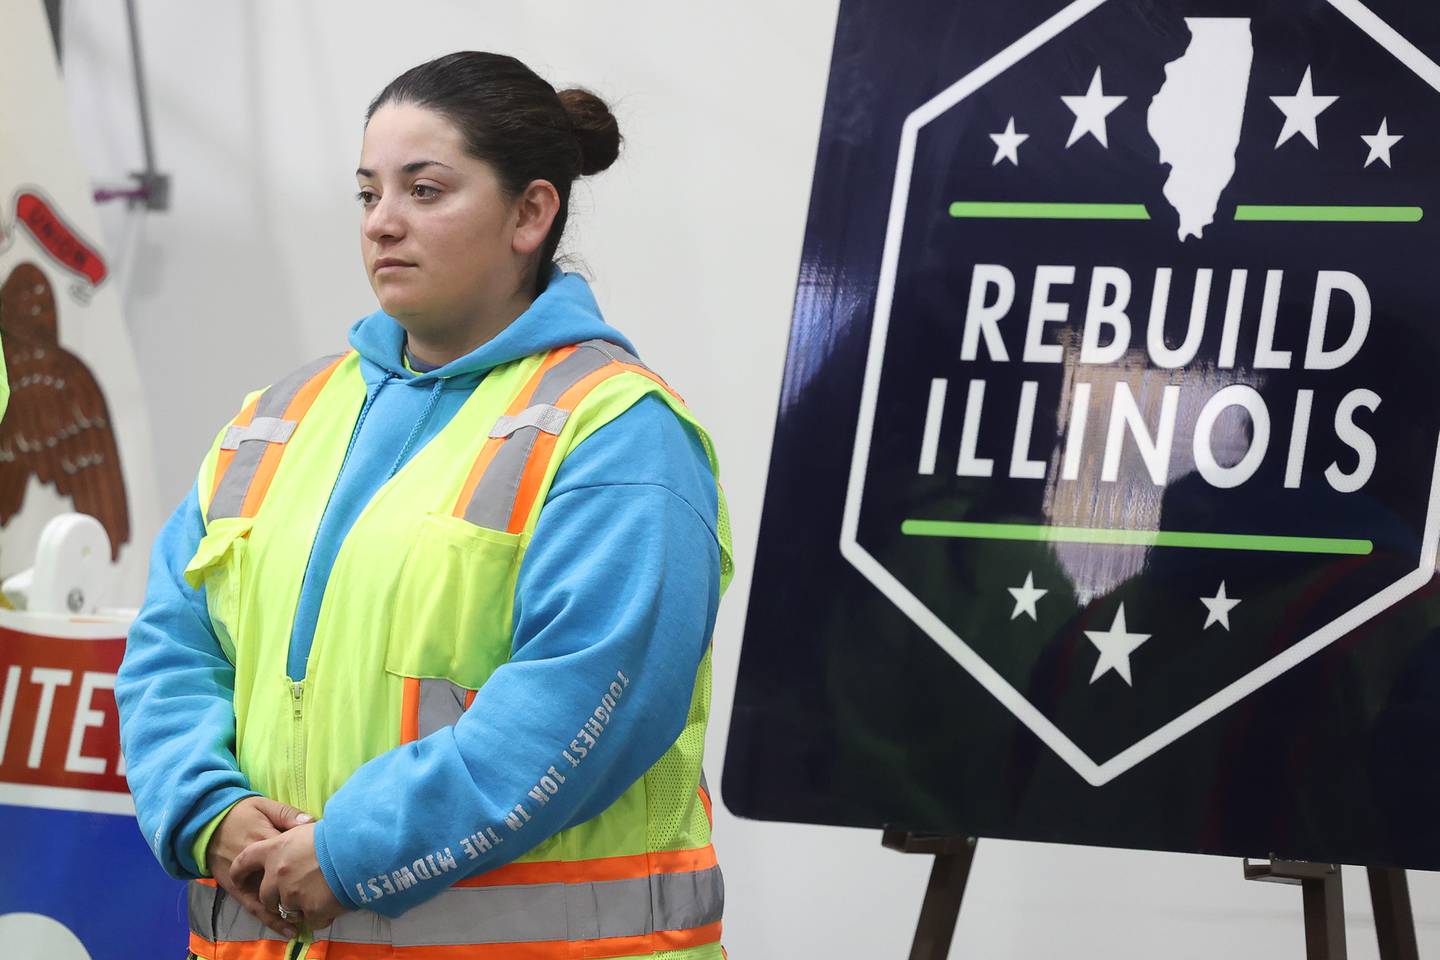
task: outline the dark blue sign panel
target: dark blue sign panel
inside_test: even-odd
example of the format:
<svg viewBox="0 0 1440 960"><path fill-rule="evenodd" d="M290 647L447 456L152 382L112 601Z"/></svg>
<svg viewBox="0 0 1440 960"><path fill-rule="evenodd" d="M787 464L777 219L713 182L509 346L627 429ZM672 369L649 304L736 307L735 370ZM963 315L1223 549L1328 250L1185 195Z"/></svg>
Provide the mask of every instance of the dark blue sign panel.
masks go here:
<svg viewBox="0 0 1440 960"><path fill-rule="evenodd" d="M1429 262L1439 248L1440 16L1425 4L1330 2L866 3L845 1L841 10L724 781L725 801L741 816L1020 838L1440 868L1434 743L1440 730L1440 611L1433 579L1440 528L1440 329Z"/></svg>

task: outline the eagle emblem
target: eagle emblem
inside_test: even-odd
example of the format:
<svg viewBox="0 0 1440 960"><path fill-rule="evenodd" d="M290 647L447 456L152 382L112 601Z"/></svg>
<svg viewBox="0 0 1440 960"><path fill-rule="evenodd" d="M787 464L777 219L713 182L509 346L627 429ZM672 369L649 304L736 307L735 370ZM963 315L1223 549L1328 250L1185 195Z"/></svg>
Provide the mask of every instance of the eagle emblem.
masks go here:
<svg viewBox="0 0 1440 960"><path fill-rule="evenodd" d="M10 405L0 425L0 526L7 525L22 507L29 479L32 475L72 501L77 511L97 517L110 538L113 561L130 537L128 500L110 413L98 381L82 361L59 345L57 303L46 275L32 262L18 264L0 287L0 336L11 389Z"/></svg>

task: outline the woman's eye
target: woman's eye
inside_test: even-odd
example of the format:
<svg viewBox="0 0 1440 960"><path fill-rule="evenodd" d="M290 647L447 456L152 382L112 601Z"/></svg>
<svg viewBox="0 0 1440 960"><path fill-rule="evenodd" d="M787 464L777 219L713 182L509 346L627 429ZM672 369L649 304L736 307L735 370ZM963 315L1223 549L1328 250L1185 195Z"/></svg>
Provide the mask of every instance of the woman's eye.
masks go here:
<svg viewBox="0 0 1440 960"><path fill-rule="evenodd" d="M432 186L421 184L416 184L411 190L418 199L428 199L439 195L439 190ZM425 194L419 191L427 191Z"/></svg>
<svg viewBox="0 0 1440 960"><path fill-rule="evenodd" d="M371 191L363 189L355 193L355 199L359 201L362 205L368 206L375 199L376 195Z"/></svg>

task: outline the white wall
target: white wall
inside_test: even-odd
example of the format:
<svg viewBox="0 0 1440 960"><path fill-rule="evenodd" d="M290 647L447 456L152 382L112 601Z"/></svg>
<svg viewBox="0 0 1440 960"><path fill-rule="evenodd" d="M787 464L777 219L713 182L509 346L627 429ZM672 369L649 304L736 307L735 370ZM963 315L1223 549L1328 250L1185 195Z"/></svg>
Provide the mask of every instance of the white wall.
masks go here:
<svg viewBox="0 0 1440 960"><path fill-rule="evenodd" d="M836 0L694 4L662 0L512 2L281 0L206 2L139 0L158 155L175 182L171 211L148 215L112 206L104 211L105 231L149 395L161 499L174 504L189 487L198 458L245 391L313 356L338 349L349 322L374 308L359 259L353 177L365 104L395 73L460 47L513 52L553 83L590 85L613 103L628 145L616 167L577 191L568 248L583 258L607 315L682 392L716 437L733 514L739 572L723 606L716 635L716 691L707 768L719 781L754 549L837 8ZM1123 958L1304 955L1298 889L1243 883L1236 860L987 841L982 844L952 956ZM928 871L928 860L882 850L877 832L741 821L717 805L717 844L728 879L727 946L735 959L905 957ZM64 38L67 94L87 166L99 182L141 165L122 3L69 0ZM1440 881L1412 873L1423 951L1440 949ZM1352 956L1376 956L1362 871L1348 872Z"/></svg>

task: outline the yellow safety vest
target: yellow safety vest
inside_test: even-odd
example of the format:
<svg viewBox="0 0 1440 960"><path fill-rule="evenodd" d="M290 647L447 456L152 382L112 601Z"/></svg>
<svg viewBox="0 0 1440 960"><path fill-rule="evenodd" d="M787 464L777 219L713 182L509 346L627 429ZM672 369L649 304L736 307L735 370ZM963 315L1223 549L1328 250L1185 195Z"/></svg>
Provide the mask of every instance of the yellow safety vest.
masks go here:
<svg viewBox="0 0 1440 960"><path fill-rule="evenodd" d="M506 364L488 373L446 426L374 494L340 547L320 610L305 679L296 683L285 675L288 639L310 550L366 390L354 353L310 364L251 398L217 439L201 468L198 486L206 533L185 573L194 586L203 583L216 636L235 667L236 754L254 790L315 815L358 767L381 753L455 723L489 675L510 657L514 585L555 473L570 450L647 394L659 396L701 439L719 478L710 438L663 381L614 343L588 341ZM295 957L327 958L476 957L521 960L616 957L719 958L723 884L710 841L710 802L700 767L712 688L709 652L699 666L684 731L657 762L602 814L552 836L506 866L465 878L395 920L361 909L292 945L274 935L208 879L189 885L191 952L206 960ZM719 494L722 592L732 571L727 513ZM623 697L623 676L606 696Z"/></svg>

